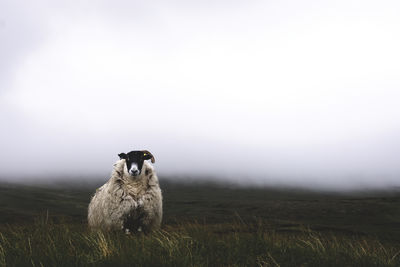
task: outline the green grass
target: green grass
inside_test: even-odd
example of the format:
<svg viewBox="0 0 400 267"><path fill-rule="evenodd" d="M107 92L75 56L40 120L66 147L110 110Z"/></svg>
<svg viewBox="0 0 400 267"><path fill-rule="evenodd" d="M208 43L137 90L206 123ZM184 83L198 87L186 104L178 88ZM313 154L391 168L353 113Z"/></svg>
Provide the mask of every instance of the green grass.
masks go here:
<svg viewBox="0 0 400 267"><path fill-rule="evenodd" d="M340 235L327 234L323 235L306 229L293 233L279 233L270 230L268 225L264 225L261 221L257 223L250 223L238 222L227 224L206 225L195 223L188 223L172 226L166 226L162 229L147 236L142 235L136 236L115 232L108 233L98 232L91 232L84 226L80 224L55 224L42 221L31 225L2 227L0 237L0 265L5 266L396 266L400 266L399 247L366 237L348 237Z"/></svg>
<svg viewBox="0 0 400 267"><path fill-rule="evenodd" d="M228 188L213 184L200 184L190 185L163 182L162 186L164 198L164 217L162 229L149 235L128 235L118 232L91 232L86 225L86 216L88 201L97 184L85 185L61 184L50 186L26 186L11 184L0 185L0 266L400 266L400 194L396 192L372 192L343 195L302 190L267 188L262 189L242 188Z"/></svg>

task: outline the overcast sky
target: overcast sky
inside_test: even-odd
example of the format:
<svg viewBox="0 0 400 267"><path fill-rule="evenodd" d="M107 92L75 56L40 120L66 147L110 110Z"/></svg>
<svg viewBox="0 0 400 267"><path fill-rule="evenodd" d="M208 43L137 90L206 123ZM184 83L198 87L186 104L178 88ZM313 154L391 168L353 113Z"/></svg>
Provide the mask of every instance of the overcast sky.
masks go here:
<svg viewBox="0 0 400 267"><path fill-rule="evenodd" d="M300 184L331 186L400 186L400 5L398 1L229 1L225 0L207 1L29 1L1 0L0 8L0 175L3 179L45 176L88 175L106 178L118 153L138 149L148 149L154 154L159 175L211 175L242 182Z"/></svg>

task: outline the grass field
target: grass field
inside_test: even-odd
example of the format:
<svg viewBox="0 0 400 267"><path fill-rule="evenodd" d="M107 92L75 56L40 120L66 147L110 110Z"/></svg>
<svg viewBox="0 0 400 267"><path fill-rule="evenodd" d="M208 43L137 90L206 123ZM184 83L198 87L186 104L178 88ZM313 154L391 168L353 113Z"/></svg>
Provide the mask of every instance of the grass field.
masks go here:
<svg viewBox="0 0 400 267"><path fill-rule="evenodd" d="M5 183L0 186L0 266L212 266L400 266L400 191L358 192L343 194L281 188L252 188L226 187L210 183L186 184L167 182L161 176L164 201L164 217L162 229L149 235L127 235L117 232L107 233L87 231L86 214L90 196L101 183L83 184L65 182L51 185L44 184L33 186Z"/></svg>

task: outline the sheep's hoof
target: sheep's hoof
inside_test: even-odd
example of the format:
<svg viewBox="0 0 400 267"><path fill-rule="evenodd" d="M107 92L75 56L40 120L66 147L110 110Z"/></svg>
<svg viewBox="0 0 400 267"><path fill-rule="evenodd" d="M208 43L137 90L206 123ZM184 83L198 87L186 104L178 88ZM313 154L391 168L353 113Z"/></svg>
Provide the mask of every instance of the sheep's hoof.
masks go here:
<svg viewBox="0 0 400 267"><path fill-rule="evenodd" d="M125 234L130 235L131 234L130 230L126 228L125 230Z"/></svg>

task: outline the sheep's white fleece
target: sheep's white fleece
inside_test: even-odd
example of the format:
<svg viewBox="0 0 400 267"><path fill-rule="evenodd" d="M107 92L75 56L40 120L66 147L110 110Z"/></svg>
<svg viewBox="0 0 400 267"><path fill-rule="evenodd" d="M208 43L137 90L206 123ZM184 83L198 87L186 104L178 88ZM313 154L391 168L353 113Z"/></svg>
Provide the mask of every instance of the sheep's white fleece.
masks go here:
<svg viewBox="0 0 400 267"><path fill-rule="evenodd" d="M142 230L146 232L159 228L162 220L162 195L157 176L151 164L145 161L140 175L136 177L132 177L128 172L125 160L123 159L116 162L110 179L102 186L98 188L89 205L88 212L88 223L91 228L100 228L106 230L120 229L133 232Z"/></svg>

